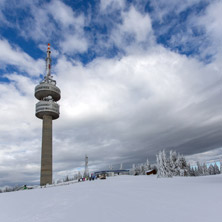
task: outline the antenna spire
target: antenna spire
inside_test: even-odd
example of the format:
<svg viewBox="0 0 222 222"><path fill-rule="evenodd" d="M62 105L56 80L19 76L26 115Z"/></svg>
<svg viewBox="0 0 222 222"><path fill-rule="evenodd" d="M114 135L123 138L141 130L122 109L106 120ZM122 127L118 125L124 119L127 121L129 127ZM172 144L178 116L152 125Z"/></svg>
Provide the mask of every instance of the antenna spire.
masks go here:
<svg viewBox="0 0 222 222"><path fill-rule="evenodd" d="M89 177L88 163L88 157L89 156L85 155L85 166L84 177Z"/></svg>
<svg viewBox="0 0 222 222"><path fill-rule="evenodd" d="M51 76L51 56L50 43L48 43L47 53L46 62L46 77L48 80Z"/></svg>

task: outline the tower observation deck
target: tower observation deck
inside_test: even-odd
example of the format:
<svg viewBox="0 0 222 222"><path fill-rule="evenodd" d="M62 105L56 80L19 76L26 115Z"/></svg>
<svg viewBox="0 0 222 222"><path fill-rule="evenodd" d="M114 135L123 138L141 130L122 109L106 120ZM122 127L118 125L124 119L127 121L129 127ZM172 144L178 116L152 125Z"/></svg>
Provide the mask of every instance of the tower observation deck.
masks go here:
<svg viewBox="0 0 222 222"><path fill-rule="evenodd" d="M36 117L43 120L42 131L42 143L41 162L41 166L40 185L52 184L52 120L59 119L59 106L57 103L61 97L61 93L60 89L56 86L56 82L51 75L51 57L50 44L48 44L47 54L46 61L46 74L40 84L35 87L35 97L40 101L36 105L36 111L35 113Z"/></svg>

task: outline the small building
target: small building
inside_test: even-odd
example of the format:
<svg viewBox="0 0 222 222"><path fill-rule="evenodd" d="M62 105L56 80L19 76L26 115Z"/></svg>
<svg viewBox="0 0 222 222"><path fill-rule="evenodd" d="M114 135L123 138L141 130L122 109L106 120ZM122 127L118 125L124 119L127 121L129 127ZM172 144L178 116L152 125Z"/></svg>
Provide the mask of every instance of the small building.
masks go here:
<svg viewBox="0 0 222 222"><path fill-rule="evenodd" d="M146 175L150 175L155 174L153 175L157 174L157 171L155 169L151 169L151 170L146 171Z"/></svg>

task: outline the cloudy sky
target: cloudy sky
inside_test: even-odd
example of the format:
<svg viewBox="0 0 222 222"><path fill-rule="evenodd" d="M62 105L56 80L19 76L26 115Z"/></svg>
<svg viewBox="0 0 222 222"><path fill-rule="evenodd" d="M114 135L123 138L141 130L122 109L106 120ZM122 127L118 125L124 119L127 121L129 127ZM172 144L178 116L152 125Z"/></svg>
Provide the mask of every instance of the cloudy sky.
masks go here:
<svg viewBox="0 0 222 222"><path fill-rule="evenodd" d="M180 0L139 0L50 0L0 0L0 164L0 186L7 184L24 184L39 183L40 167L42 122L35 117L35 107L34 88L41 80L45 74L45 61L47 44L51 43L53 63L52 72L62 93L62 98L59 102L61 115L59 119L53 122L53 136L54 178L63 178L66 174L71 175L83 167L85 153L89 156L90 170L107 168L111 164L116 167L121 163L126 166L136 163L142 163L148 158L153 163L157 151L174 149L193 160L210 160L222 157L222 31L222 0Z"/></svg>

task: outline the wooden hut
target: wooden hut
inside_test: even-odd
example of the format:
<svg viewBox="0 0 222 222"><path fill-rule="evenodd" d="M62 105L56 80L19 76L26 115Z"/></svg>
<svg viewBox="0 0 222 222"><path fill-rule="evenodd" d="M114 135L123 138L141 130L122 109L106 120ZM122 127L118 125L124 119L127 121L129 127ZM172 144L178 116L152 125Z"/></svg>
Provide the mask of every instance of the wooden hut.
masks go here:
<svg viewBox="0 0 222 222"><path fill-rule="evenodd" d="M154 169L153 169L146 171L146 175L150 175L154 174L154 175L158 172Z"/></svg>

